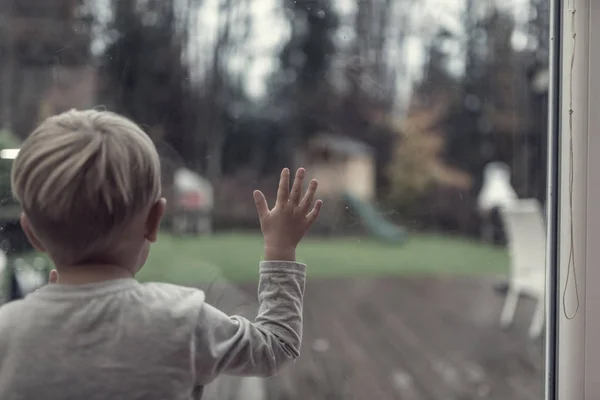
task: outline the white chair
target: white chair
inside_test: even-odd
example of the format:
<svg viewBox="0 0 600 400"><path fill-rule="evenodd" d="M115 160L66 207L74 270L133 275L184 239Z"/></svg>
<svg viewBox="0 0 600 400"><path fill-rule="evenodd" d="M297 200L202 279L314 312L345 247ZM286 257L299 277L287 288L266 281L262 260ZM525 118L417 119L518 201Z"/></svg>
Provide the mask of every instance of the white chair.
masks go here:
<svg viewBox="0 0 600 400"><path fill-rule="evenodd" d="M499 162L489 162L484 168L484 172L483 177L484 179L482 187L477 199L477 205L480 212L485 214L497 207L502 207L510 205L518 199L515 191L511 185L510 178L510 170L507 164Z"/></svg>
<svg viewBox="0 0 600 400"><path fill-rule="evenodd" d="M499 162L490 162L484 167L483 180L483 184L477 199L477 204L478 210L482 218L481 233L483 239L488 242L493 242L496 237L496 230L499 228L492 219L492 212L494 209L509 206L518 199L515 190L511 185L510 172L510 168L505 163Z"/></svg>
<svg viewBox="0 0 600 400"><path fill-rule="evenodd" d="M545 276L545 233L544 220L539 202L535 199L524 199L515 201L511 204L500 209L508 241L508 247L510 254L510 265L509 284L501 316L501 323L503 327L509 327L513 321L519 297L524 294L533 297L537 302L536 309L529 328L529 337L534 338L539 336L543 330L544 318Z"/></svg>

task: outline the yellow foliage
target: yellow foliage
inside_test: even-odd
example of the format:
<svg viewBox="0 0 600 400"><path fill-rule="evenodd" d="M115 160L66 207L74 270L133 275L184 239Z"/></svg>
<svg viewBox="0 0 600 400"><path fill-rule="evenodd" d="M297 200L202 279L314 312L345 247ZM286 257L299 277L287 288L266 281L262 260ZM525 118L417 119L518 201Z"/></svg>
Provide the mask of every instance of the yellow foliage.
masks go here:
<svg viewBox="0 0 600 400"><path fill-rule="evenodd" d="M440 106L414 112L409 115L398 131L400 136L395 150L394 157L389 169L390 185L390 200L399 208L410 207L416 202L432 187L436 185L460 188L468 188L472 185L471 178L467 173L446 164L442 158L442 154L445 144L444 136L434 128L436 121L444 112Z"/></svg>

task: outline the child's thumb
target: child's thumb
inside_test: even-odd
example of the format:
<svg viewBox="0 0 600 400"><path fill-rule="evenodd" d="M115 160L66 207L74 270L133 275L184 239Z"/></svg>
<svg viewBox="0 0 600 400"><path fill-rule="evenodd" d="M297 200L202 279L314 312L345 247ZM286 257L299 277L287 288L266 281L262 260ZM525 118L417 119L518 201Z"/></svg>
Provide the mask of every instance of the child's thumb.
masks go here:
<svg viewBox="0 0 600 400"><path fill-rule="evenodd" d="M49 283L58 283L58 277L59 279L58 273L56 269L54 269L50 271L49 278Z"/></svg>

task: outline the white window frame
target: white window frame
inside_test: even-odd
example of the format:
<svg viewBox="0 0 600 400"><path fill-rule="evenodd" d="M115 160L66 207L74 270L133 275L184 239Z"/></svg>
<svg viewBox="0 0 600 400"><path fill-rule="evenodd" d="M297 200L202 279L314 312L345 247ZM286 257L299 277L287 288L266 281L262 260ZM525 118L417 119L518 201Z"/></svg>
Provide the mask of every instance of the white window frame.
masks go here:
<svg viewBox="0 0 600 400"><path fill-rule="evenodd" d="M600 0L552 0L552 42L551 62L549 166L548 217L548 278L546 351L546 400L600 400L600 290L593 290L594 283L600 283L600 48ZM569 274L569 255L571 247L571 224L574 237L573 243L575 262ZM576 294L572 270L576 273L578 290ZM569 127L569 116L572 108L572 132ZM571 131L573 147L572 165L570 149ZM570 177L573 176L573 190L569 190ZM575 51L573 57L573 32L575 32ZM573 318L578 299L579 309ZM591 290L586 291L589 282ZM571 11L575 8L574 19Z"/></svg>

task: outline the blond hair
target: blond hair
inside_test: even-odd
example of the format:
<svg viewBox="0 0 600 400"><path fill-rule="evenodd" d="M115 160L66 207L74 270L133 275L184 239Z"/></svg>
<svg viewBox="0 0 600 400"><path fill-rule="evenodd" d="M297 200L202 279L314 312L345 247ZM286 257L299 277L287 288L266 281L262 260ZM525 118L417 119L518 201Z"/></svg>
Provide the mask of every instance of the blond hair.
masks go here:
<svg viewBox="0 0 600 400"><path fill-rule="evenodd" d="M148 209L160 197L160 160L153 142L134 122L111 112L91 110L82 111L72 110L47 119L25 140L13 164L11 182L14 196L20 202L34 232L50 253L68 262L81 262L107 251L112 239L133 218Z"/></svg>

